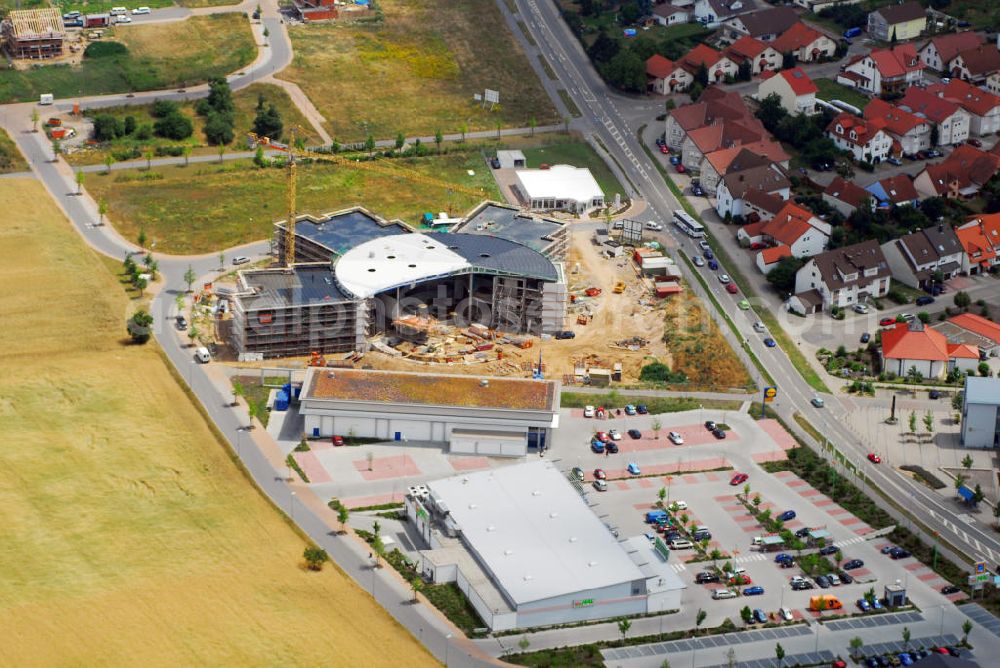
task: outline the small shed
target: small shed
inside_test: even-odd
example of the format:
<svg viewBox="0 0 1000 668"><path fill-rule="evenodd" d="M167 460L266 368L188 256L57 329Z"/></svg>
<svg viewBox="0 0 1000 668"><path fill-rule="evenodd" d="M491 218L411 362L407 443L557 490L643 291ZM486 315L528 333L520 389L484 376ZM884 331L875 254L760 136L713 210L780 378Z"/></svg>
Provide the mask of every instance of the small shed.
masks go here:
<svg viewBox="0 0 1000 668"><path fill-rule="evenodd" d="M522 151L518 150L498 150L496 156L499 161L501 168L505 169L526 168L526 160Z"/></svg>
<svg viewBox="0 0 1000 668"><path fill-rule="evenodd" d="M770 551L780 549L784 546L785 542L781 536L777 535L768 535L761 538L761 551Z"/></svg>
<svg viewBox="0 0 1000 668"><path fill-rule="evenodd" d="M832 540L832 534L828 531L824 529L814 529L809 532L808 536L809 540L812 544L816 544L821 540L829 541Z"/></svg>
<svg viewBox="0 0 1000 668"><path fill-rule="evenodd" d="M600 387L610 387L612 375L610 370L601 368L588 368L588 374L590 381L590 385Z"/></svg>
<svg viewBox="0 0 1000 668"><path fill-rule="evenodd" d="M907 601L907 595L905 587L898 583L884 585L884 597L887 607L892 608L900 607L906 605Z"/></svg>

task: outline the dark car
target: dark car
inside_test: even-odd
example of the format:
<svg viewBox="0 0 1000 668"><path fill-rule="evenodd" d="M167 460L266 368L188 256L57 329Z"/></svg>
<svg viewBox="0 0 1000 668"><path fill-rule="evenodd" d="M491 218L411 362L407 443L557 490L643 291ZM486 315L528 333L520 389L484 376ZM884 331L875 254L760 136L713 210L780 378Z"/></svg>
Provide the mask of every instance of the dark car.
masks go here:
<svg viewBox="0 0 1000 668"><path fill-rule="evenodd" d="M636 407L638 414L646 414L648 413L648 409L646 405L642 404L638 404Z"/></svg>
<svg viewBox="0 0 1000 668"><path fill-rule="evenodd" d="M575 332L568 330L561 330L563 331L558 331L553 335L555 339L575 339Z"/></svg>
<svg viewBox="0 0 1000 668"><path fill-rule="evenodd" d="M945 595L949 595L958 593L961 591L959 587L949 584L941 589L941 593Z"/></svg>
<svg viewBox="0 0 1000 668"><path fill-rule="evenodd" d="M925 295L925 296L918 297L915 301L916 306L922 306L931 304L935 302L935 298L933 296L929 296Z"/></svg>
<svg viewBox="0 0 1000 668"><path fill-rule="evenodd" d="M842 583L845 584L851 584L854 580L853 576L843 571L838 574Z"/></svg>
<svg viewBox="0 0 1000 668"><path fill-rule="evenodd" d="M703 250L703 254L705 258L705 259L710 260L714 259L714 255L712 251L707 248Z"/></svg>
<svg viewBox="0 0 1000 668"><path fill-rule="evenodd" d="M764 343L766 347L773 348L777 346L776 341L772 338L769 337L764 339Z"/></svg>
<svg viewBox="0 0 1000 668"><path fill-rule="evenodd" d="M709 420L704 423L706 430L713 432L718 428L716 423L713 421Z"/></svg>
<svg viewBox="0 0 1000 668"><path fill-rule="evenodd" d="M812 168L817 171L830 171L833 167L833 163L827 160L818 159L812 162Z"/></svg>
<svg viewBox="0 0 1000 668"><path fill-rule="evenodd" d="M803 538L807 536L811 530L811 529L807 527L803 527L795 531L794 535L798 538Z"/></svg>
<svg viewBox="0 0 1000 668"><path fill-rule="evenodd" d="M859 559L852 559L844 564L843 567L844 570L853 570L864 567L864 562Z"/></svg>
<svg viewBox="0 0 1000 668"><path fill-rule="evenodd" d="M608 441L605 445L606 450L610 453L616 454L619 452L619 448L616 442L612 441Z"/></svg>
<svg viewBox="0 0 1000 668"><path fill-rule="evenodd" d="M182 330L186 330L188 325L186 320L183 315L176 316L176 325L177 329Z"/></svg>
<svg viewBox="0 0 1000 668"><path fill-rule="evenodd" d="M715 438L721 440L725 440L727 436L725 431L721 429L717 428L712 432Z"/></svg>
<svg viewBox="0 0 1000 668"><path fill-rule="evenodd" d="M708 262L708 266L710 270L718 270L719 266L717 261L711 258Z"/></svg>
<svg viewBox="0 0 1000 668"><path fill-rule="evenodd" d="M910 557L912 553L902 548L897 547L892 549L889 553L889 555L892 559L896 560Z"/></svg>
<svg viewBox="0 0 1000 668"><path fill-rule="evenodd" d="M499 159L495 157L490 160L491 167L494 169L498 169L501 167L501 163Z"/></svg>
<svg viewBox="0 0 1000 668"><path fill-rule="evenodd" d="M783 563L793 561L793 555L786 553L780 553L775 556L774 563Z"/></svg>
<svg viewBox="0 0 1000 668"><path fill-rule="evenodd" d="M796 512L793 510L789 510L779 514L778 518L780 521L785 522L792 520L796 518Z"/></svg>
<svg viewBox="0 0 1000 668"><path fill-rule="evenodd" d="M704 196L705 192L702 188L702 187L698 185L694 185L693 187L692 185L692 194L696 196Z"/></svg>
<svg viewBox="0 0 1000 668"><path fill-rule="evenodd" d="M815 578L817 585L821 588L825 589L831 586L830 580L825 575L821 575Z"/></svg>
<svg viewBox="0 0 1000 668"><path fill-rule="evenodd" d="M692 538L696 541L701 541L706 539L711 540L712 534L707 530L700 530L696 531L692 534Z"/></svg>
<svg viewBox="0 0 1000 668"><path fill-rule="evenodd" d="M766 615L762 609L758 608L753 610L753 615L754 619L757 623L764 624L768 621Z"/></svg>
<svg viewBox="0 0 1000 668"><path fill-rule="evenodd" d="M824 547L819 550L819 554L826 556L826 555L830 555L835 554L839 549L833 545L829 545Z"/></svg>
<svg viewBox="0 0 1000 668"><path fill-rule="evenodd" d="M805 580L797 580L791 583L791 588L796 591L803 590L809 590L815 588L811 581Z"/></svg>
<svg viewBox="0 0 1000 668"><path fill-rule="evenodd" d="M933 400L939 399L942 396L940 391L936 390L930 390L929 393L929 398Z"/></svg>
<svg viewBox="0 0 1000 668"><path fill-rule="evenodd" d="M861 343L866 344L871 340L871 334L866 332L861 335L860 340Z"/></svg>
<svg viewBox="0 0 1000 668"><path fill-rule="evenodd" d="M641 432L637 429L629 429L627 433L632 439L636 439L637 440L641 438Z"/></svg>
<svg viewBox="0 0 1000 668"><path fill-rule="evenodd" d="M720 578L718 574L708 571L699 572L696 576L696 583L704 584L705 583L716 583L720 581Z"/></svg>
<svg viewBox="0 0 1000 668"><path fill-rule="evenodd" d="M674 155L676 156L671 156L669 159L670 164L675 165L679 165L681 161L681 157Z"/></svg>

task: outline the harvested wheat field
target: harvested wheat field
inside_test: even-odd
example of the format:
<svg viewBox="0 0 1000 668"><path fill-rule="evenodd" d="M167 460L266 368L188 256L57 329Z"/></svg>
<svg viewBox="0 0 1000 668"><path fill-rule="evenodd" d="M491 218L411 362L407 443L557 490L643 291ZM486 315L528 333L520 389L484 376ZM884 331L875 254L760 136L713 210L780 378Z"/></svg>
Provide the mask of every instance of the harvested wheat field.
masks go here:
<svg viewBox="0 0 1000 668"><path fill-rule="evenodd" d="M8 204L0 231L0 311L6 318L0 333L0 417L5 444L0 453L0 519L4 528L0 551L0 628L4 629L3 665L40 665L437 665L412 637L334 567L314 574L299 568L304 542L239 472L171 376L152 343L144 347L123 346L128 300L97 257L86 248L36 181L0 180L0 199Z"/></svg>

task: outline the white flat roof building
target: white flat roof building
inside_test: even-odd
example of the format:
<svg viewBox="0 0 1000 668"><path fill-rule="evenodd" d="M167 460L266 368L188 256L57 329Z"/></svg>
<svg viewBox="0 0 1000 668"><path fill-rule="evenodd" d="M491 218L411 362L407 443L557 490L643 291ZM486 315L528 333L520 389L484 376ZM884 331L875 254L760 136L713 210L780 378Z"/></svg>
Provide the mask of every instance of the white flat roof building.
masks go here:
<svg viewBox="0 0 1000 668"><path fill-rule="evenodd" d="M604 206L604 193L589 170L568 165L555 165L547 169L538 169L518 170L516 174L520 192L533 211L563 210L575 213L582 213Z"/></svg>
<svg viewBox="0 0 1000 668"><path fill-rule="evenodd" d="M473 587L469 599L491 630L543 626L679 608L683 583L645 536L619 542L588 504L580 489L548 460L537 461L457 476L427 483L430 493L426 500L407 498L407 509L421 534L433 548L427 554L436 582L453 577L462 586L476 579L474 574L462 575L462 566L452 559L450 572L437 548L455 549L448 537L457 537L507 605L507 612L479 603L494 597Z"/></svg>

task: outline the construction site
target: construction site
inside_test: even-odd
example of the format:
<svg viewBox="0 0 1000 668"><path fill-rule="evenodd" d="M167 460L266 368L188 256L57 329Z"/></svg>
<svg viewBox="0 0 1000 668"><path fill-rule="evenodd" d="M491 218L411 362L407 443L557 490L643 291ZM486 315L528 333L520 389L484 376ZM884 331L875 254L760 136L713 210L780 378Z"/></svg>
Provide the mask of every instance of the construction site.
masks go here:
<svg viewBox="0 0 1000 668"><path fill-rule="evenodd" d="M233 286L219 283L199 300L203 308L213 314L215 339L228 345L235 361L249 365L282 358L283 364L418 371L432 364L444 372L516 376L543 374L569 385L635 383L643 366L655 361L674 367L676 351L667 347L681 332L665 332L667 321L678 327L677 312L700 304L686 293L676 264L660 243L643 239L643 224L631 220L608 228L573 230L573 222L546 217L504 204L484 202L459 219L428 214L419 230L399 220L386 220L360 206L316 217L294 216L294 203L290 200L288 218L275 224L272 267L237 271ZM703 343L714 348L715 338L723 360L727 347L718 332L708 332ZM706 370L691 368L696 376Z"/></svg>

